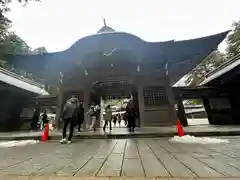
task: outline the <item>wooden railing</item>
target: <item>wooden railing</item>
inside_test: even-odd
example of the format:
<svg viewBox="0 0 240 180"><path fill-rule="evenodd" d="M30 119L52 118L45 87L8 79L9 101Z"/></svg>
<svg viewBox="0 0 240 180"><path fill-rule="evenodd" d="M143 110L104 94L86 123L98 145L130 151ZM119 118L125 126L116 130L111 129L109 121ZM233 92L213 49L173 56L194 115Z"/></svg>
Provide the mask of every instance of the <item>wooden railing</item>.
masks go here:
<svg viewBox="0 0 240 180"><path fill-rule="evenodd" d="M24 77L20 75L5 69L0 67L0 73L2 73L6 75L17 79L32 85L42 88L44 88L44 85L41 84L29 79Z"/></svg>

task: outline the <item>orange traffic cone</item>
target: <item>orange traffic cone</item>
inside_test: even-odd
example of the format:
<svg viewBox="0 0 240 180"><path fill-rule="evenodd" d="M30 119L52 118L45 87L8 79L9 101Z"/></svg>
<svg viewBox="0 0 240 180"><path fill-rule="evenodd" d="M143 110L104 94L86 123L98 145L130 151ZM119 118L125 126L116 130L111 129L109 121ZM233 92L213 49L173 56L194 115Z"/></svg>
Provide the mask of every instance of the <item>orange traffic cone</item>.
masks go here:
<svg viewBox="0 0 240 180"><path fill-rule="evenodd" d="M48 141L49 133L49 124L46 124L42 137L42 141Z"/></svg>
<svg viewBox="0 0 240 180"><path fill-rule="evenodd" d="M177 125L178 130L178 134L180 137L184 136L184 131L181 124L180 120L178 120Z"/></svg>

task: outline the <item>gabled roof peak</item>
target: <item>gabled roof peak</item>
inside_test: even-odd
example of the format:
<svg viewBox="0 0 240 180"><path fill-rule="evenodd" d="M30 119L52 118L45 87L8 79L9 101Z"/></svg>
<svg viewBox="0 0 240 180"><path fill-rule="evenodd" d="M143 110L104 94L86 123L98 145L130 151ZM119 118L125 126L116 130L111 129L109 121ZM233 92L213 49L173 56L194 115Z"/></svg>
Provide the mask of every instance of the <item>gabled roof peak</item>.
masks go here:
<svg viewBox="0 0 240 180"><path fill-rule="evenodd" d="M103 19L103 23L104 25L99 29L97 33L103 33L110 32L114 32L116 31L112 28L106 25L106 21L104 17Z"/></svg>

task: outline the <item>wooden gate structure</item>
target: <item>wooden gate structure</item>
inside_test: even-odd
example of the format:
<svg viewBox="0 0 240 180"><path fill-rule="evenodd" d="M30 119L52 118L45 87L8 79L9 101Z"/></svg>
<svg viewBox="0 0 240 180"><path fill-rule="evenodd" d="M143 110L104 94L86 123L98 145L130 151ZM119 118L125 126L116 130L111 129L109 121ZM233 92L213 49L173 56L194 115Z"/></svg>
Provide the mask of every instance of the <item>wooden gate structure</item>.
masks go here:
<svg viewBox="0 0 240 180"><path fill-rule="evenodd" d="M105 24L96 34L84 37L77 41L69 48L60 52L50 53L46 53L39 55L6 55L5 58L12 62L16 68L23 68L35 73L43 77L46 83L56 85L60 87L59 95L54 100L57 104L58 109L57 114L57 118L60 113L64 102L71 94L77 93L80 99L84 101L85 107L93 100L98 101L100 97L106 95L112 89L117 92L117 87L133 87L132 91L136 93L138 104L140 119L140 126L162 126L171 125L176 123L176 118L175 103L172 86L183 76L191 70L213 51L217 49L218 45L222 42L229 31L209 36L195 39L180 41L152 42L147 42L132 34L123 32L118 32Z"/></svg>

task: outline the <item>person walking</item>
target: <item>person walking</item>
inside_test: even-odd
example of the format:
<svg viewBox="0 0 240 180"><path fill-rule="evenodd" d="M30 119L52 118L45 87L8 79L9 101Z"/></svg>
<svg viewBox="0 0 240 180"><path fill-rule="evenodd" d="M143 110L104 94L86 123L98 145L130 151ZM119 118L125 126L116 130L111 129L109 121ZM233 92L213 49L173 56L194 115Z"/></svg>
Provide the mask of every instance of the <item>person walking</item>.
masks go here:
<svg viewBox="0 0 240 180"><path fill-rule="evenodd" d="M114 115L113 118L114 127L116 127L117 119L116 115Z"/></svg>
<svg viewBox="0 0 240 180"><path fill-rule="evenodd" d="M135 126L136 117L136 113L134 105L134 101L131 99L128 103L126 109L126 114L128 122L128 124L129 132L134 132Z"/></svg>
<svg viewBox="0 0 240 180"><path fill-rule="evenodd" d="M62 139L60 142L61 144L66 143L70 144L73 136L74 128L77 123L77 112L79 104L79 101L77 97L76 96L72 96L65 104L62 115L61 117L62 117L64 125L63 124ZM65 137L67 137L66 133L68 124L70 124L70 130L68 138Z"/></svg>
<svg viewBox="0 0 240 180"><path fill-rule="evenodd" d="M111 133L112 127L111 121L112 119L112 111L110 105L108 105L105 110L105 120L103 128L104 133L106 128L106 127L109 123L109 129Z"/></svg>
<svg viewBox="0 0 240 180"><path fill-rule="evenodd" d="M94 104L90 105L90 107L88 113L90 117L91 124L89 130L92 131L96 131L96 124L97 118L97 114L100 109L101 108L97 105Z"/></svg>
<svg viewBox="0 0 240 180"><path fill-rule="evenodd" d="M127 117L125 112L122 116L122 118L124 121L125 126L127 127Z"/></svg>
<svg viewBox="0 0 240 180"><path fill-rule="evenodd" d="M119 127L121 127L121 116L119 112L118 115L117 115Z"/></svg>
<svg viewBox="0 0 240 180"><path fill-rule="evenodd" d="M78 125L77 123L78 127L78 132L81 132L81 125L83 124L84 120L84 111L83 102L82 100L79 104L77 115L77 119Z"/></svg>

